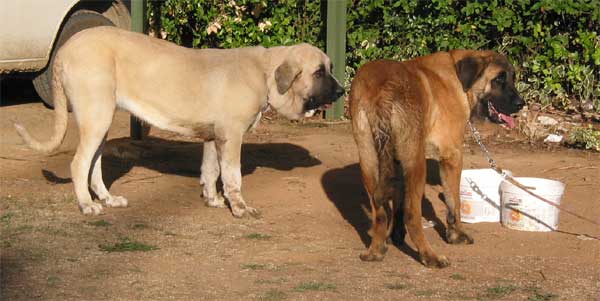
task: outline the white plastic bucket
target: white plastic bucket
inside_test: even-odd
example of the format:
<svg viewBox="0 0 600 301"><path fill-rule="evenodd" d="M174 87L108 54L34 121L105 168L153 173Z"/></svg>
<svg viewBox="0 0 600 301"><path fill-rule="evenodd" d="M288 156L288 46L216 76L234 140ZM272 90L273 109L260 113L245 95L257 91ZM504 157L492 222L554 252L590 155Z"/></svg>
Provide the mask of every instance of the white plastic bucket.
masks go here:
<svg viewBox="0 0 600 301"><path fill-rule="evenodd" d="M503 179L502 176L492 169L468 169L462 171L461 175L460 190L461 212L461 221L467 223L490 222L500 222L500 199L499 186ZM510 171L504 170L506 174L511 175Z"/></svg>
<svg viewBox="0 0 600 301"><path fill-rule="evenodd" d="M500 185L502 205L501 209L502 215L501 223L505 226L512 229L526 231L553 231L558 228L559 218L559 211L556 207L552 206L529 194L520 188L504 180ZM559 206L566 185L561 182L547 179L518 177L514 179L525 186L536 188L530 191Z"/></svg>

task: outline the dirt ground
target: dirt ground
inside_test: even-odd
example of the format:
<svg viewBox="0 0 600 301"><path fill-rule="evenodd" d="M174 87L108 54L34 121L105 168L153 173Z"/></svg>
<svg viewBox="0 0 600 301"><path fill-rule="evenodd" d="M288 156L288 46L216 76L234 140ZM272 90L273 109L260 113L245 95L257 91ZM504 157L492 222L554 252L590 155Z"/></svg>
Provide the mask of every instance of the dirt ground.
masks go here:
<svg viewBox="0 0 600 301"><path fill-rule="evenodd" d="M123 209L107 208L101 216L82 216L77 207L70 178L69 165L78 140L77 128L71 116L67 137L60 149L48 156L26 149L12 128L12 120L19 120L38 137L48 137L52 131L53 114L32 96L4 94L0 115L0 195L1 257L0 300L113 300L201 299L246 300L580 300L600 300L600 240L583 240L575 234L586 233L600 238L600 228L566 214L561 214L559 232L535 233L510 230L497 223L466 224L466 228L475 238L475 245L448 245L443 239L445 209L436 192L437 187L429 187L423 206L426 218L439 225L424 230L435 251L447 256L453 265L440 270L426 268L418 262L409 237L404 248L390 247L384 262L364 263L357 258L368 242L369 219L364 210L369 205L359 174L356 149L348 123L330 125L263 120L254 133L247 135L243 149L243 192L248 203L262 211L262 219L234 219L229 210L204 207L199 180L202 142L153 129L146 141L133 143L129 139L129 115L120 111L116 116L105 149L103 174L112 193L128 197L131 206ZM533 147L514 139L514 135L496 125L480 124L487 143L499 163L517 176L545 177L562 181L567 186L563 201L567 208L597 220L600 215L600 154L573 149ZM465 145L464 168L486 168L486 162L478 148L469 141ZM129 247L144 250L121 252Z"/></svg>

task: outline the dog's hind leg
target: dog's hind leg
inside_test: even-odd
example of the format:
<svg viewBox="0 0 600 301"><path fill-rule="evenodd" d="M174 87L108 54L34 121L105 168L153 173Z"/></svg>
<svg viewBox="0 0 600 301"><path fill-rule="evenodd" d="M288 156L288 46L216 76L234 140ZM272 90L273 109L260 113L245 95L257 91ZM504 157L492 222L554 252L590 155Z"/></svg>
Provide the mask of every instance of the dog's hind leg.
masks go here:
<svg viewBox="0 0 600 301"><path fill-rule="evenodd" d="M88 190L88 181L91 171L91 164L95 153L102 142L104 136L110 124L110 120L101 124L100 120L96 120L87 124L80 123L80 141L75 155L71 164L71 174L79 207L83 214L92 214L96 215L101 213L102 209L101 205L93 201Z"/></svg>
<svg viewBox="0 0 600 301"><path fill-rule="evenodd" d="M203 157L201 171L200 183L203 187L202 193L207 206L211 207L224 208L225 204L223 196L218 193L216 185L220 172L218 157L216 146L214 141L205 141L203 147Z"/></svg>
<svg viewBox="0 0 600 301"><path fill-rule="evenodd" d="M121 196L114 196L110 194L103 181L101 164L102 158L102 147L105 141L103 141L100 146L97 150L93 162L94 167L93 167L90 186L99 199L105 203L109 207L127 207L128 203L127 199Z"/></svg>
<svg viewBox="0 0 600 301"><path fill-rule="evenodd" d="M462 152L457 151L447 158L443 158L440 163L440 171L442 183L444 191L444 198L448 209L447 222L448 226L446 232L446 240L450 243L455 244L462 243L471 244L474 242L473 238L462 229L462 224L460 218L460 201L459 197L460 191L460 178L462 167Z"/></svg>
<svg viewBox="0 0 600 301"><path fill-rule="evenodd" d="M370 169L366 166L365 162L369 160L363 155L361 158L361 171L367 192L369 196L371 207L371 216L372 226L369 232L372 239L368 250L364 253L360 255L360 259L364 261L379 261L383 259L387 250L387 240L393 223L394 215L392 186L389 178L382 178L380 169ZM374 174L379 172L379 176Z"/></svg>
<svg viewBox="0 0 600 301"><path fill-rule="evenodd" d="M98 75L92 79L80 82L67 91L72 104L74 114L79 127L80 139L75 155L71 164L71 174L79 207L83 214L100 214L103 206L94 202L89 192L88 183L93 183L92 188L98 189L97 193L103 194L106 190L101 178L101 161L99 157L94 164L95 174L91 168L95 156L97 155L111 124L116 105L114 98L114 80ZM99 190L104 187L104 191Z"/></svg>
<svg viewBox="0 0 600 301"><path fill-rule="evenodd" d="M422 263L429 267L437 267L441 268L449 266L451 264L445 256L439 256L435 254L425 237L421 220L422 214L421 206L426 180L426 160L422 146L417 145L417 148L406 152L406 154L412 154L412 156L407 155L401 159L404 171L405 187L404 218L407 230L420 255ZM414 140L413 145L419 143Z"/></svg>
<svg viewBox="0 0 600 301"><path fill-rule="evenodd" d="M380 154L376 147L376 143L383 144L387 144L387 141L375 141L370 122L364 110L360 110L353 117L353 123L354 137L357 144L361 173L364 185L370 200L372 225L369 231L371 238L371 242L368 250L360 255L360 259L364 261L379 261L383 259L387 250L386 243L390 224L393 219L393 210L390 210L389 202L392 198L392 194L387 192L393 189L389 180L394 167L392 157Z"/></svg>

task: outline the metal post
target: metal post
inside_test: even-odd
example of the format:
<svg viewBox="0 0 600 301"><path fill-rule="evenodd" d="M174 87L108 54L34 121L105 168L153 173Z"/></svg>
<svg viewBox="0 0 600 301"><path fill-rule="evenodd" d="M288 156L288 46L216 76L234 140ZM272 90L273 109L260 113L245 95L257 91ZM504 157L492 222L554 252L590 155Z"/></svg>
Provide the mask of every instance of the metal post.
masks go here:
<svg viewBox="0 0 600 301"><path fill-rule="evenodd" d="M145 33L147 24L146 16L147 0L131 0L131 10L132 26L131 30L137 32L141 33ZM139 119L132 115L130 117L130 137L135 140L141 140L143 137L144 128Z"/></svg>
<svg viewBox="0 0 600 301"><path fill-rule="evenodd" d="M326 48L327 54L330 58L334 66L333 74L341 83L343 85L345 78L345 72L346 58L345 54L346 48L346 14L347 0L327 0L327 33ZM342 97L336 101L331 108L326 111L326 120L341 119L344 114L344 97Z"/></svg>

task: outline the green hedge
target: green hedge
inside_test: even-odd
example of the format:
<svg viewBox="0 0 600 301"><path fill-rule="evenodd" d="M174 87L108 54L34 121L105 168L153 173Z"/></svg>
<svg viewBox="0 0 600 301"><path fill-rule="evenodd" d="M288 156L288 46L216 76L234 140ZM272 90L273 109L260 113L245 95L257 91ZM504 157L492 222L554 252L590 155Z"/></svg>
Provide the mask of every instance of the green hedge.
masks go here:
<svg viewBox="0 0 600 301"><path fill-rule="evenodd" d="M600 112L600 0L559 0L555 1L503 0L480 1L424 0L356 0L348 2L347 35L347 74L350 79L358 67L368 61L381 58L406 59L438 51L460 48L475 49L493 49L506 54L518 69L518 88L527 100L563 110L579 110L579 104L593 105L595 111ZM308 42L324 48L324 2L283 0L275 1L253 0L221 1L211 0L169 0L151 3L150 15L151 23L159 20L166 39L191 47L217 47L226 48L260 44L265 46L293 44L299 42Z"/></svg>

